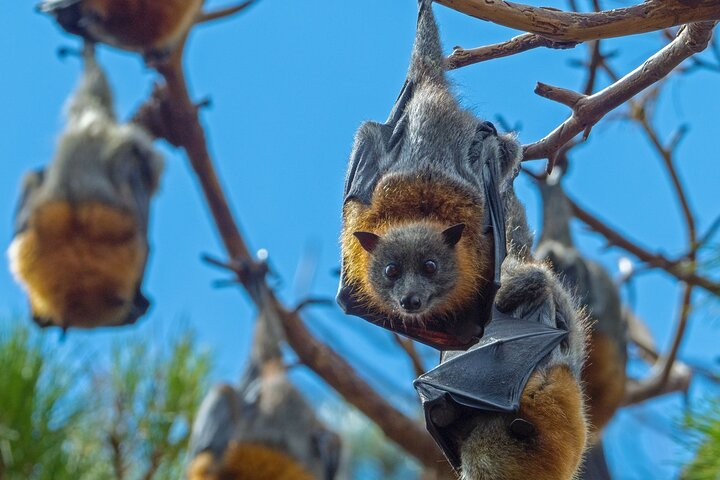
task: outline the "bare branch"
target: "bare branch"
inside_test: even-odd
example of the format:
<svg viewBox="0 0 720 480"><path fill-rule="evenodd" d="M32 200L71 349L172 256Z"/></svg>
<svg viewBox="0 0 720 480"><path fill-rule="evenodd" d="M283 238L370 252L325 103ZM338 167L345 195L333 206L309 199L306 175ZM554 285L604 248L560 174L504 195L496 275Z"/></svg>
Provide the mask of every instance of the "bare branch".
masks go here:
<svg viewBox="0 0 720 480"><path fill-rule="evenodd" d="M515 37L505 42L490 45L466 50L461 47L455 47L451 55L446 58L446 69L451 70L493 59L509 56L530 50L542 47L554 49L566 49L573 48L580 42L560 42L538 35L531 33L527 33Z"/></svg>
<svg viewBox="0 0 720 480"><path fill-rule="evenodd" d="M621 105L643 90L663 78L690 56L706 48L712 35L714 21L687 25L674 41L651 57L638 68L613 84L599 92L579 100L575 106L571 117L540 141L524 146L524 159L529 160L549 157L559 150L564 144L602 119L607 113Z"/></svg>
<svg viewBox="0 0 720 480"><path fill-rule="evenodd" d="M716 0L649 0L634 6L592 13L577 13L496 0L437 0L438 3L476 18L519 30L537 34L558 41L573 41L578 42L631 35L659 30L683 24L720 19L720 2Z"/></svg>
<svg viewBox="0 0 720 480"><path fill-rule="evenodd" d="M290 311L281 304L262 275L238 275L238 282L243 285L259 309L277 316L284 328L288 343L302 362L316 373L349 402L374 421L388 437L429 468L443 470L447 465L435 443L419 422L401 413L367 384L341 356L321 342L308 331L297 312ZM211 211L216 227L231 261L225 262L205 258L212 264L238 272L244 271L242 267L256 264L239 230L216 172L208 150L205 133L199 121L198 110L190 98L182 69L182 48L165 63L157 67L165 82L156 88L151 99L141 107L134 120L147 126L152 133L185 150Z"/></svg>
<svg viewBox="0 0 720 480"><path fill-rule="evenodd" d="M393 333L396 342L403 350L407 355L411 361L416 377L423 375L425 373L425 369L416 349L413 341L409 339L406 339L395 333Z"/></svg>
<svg viewBox="0 0 720 480"><path fill-rule="evenodd" d="M652 376L647 379L640 381L630 379L626 385L626 394L624 400L624 405L631 405L643 402L656 397L677 392L687 392L692 376L692 372L688 366L680 363L674 363L672 367L667 381L661 384L657 381L657 377Z"/></svg>
<svg viewBox="0 0 720 480"><path fill-rule="evenodd" d="M664 147L660 139L658 134L651 125L649 120L645 114L636 120L642 128L663 161L664 166L671 180L674 190L682 211L686 225L690 254L690 258L694 260L698 245L696 229L696 221L690 206L688 197L685 189L681 181L673 160L673 153L678 140L673 140L668 148Z"/></svg>
<svg viewBox="0 0 720 480"><path fill-rule="evenodd" d="M534 91L538 95L563 104L574 110L577 104L586 97L586 96L571 90L559 87L557 87L538 82Z"/></svg>
<svg viewBox="0 0 720 480"><path fill-rule="evenodd" d="M656 371L643 381L631 382L628 386L625 400L626 404L638 403L657 396L677 391L687 391L692 375L692 371L688 366L676 361L680 346L684 337L691 308L693 286L685 284L683 291L683 295L679 317L669 354L665 357L658 360Z"/></svg>
<svg viewBox="0 0 720 480"><path fill-rule="evenodd" d="M206 12L202 12L196 22L197 24L204 23L228 17L239 13L257 1L255 0L248 0L237 5L218 9L213 11Z"/></svg>
<svg viewBox="0 0 720 480"><path fill-rule="evenodd" d="M609 243L626 251L652 267L663 270L680 280L691 285L699 287L716 296L720 296L720 283L701 276L696 273L684 262L671 260L661 254L652 252L628 239L616 230L603 222L585 210L572 200L568 198L574 216L583 222L592 230L604 236Z"/></svg>

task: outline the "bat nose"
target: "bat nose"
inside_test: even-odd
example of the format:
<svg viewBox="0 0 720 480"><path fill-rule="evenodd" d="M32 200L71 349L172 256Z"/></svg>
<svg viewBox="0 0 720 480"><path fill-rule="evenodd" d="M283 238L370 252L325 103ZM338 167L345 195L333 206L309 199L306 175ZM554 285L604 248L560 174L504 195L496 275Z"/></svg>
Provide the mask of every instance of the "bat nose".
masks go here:
<svg viewBox="0 0 720 480"><path fill-rule="evenodd" d="M419 296L414 294L410 294L405 296L401 298L400 303L401 307L406 311L411 312L416 311L420 309L422 305L422 301L420 300Z"/></svg>

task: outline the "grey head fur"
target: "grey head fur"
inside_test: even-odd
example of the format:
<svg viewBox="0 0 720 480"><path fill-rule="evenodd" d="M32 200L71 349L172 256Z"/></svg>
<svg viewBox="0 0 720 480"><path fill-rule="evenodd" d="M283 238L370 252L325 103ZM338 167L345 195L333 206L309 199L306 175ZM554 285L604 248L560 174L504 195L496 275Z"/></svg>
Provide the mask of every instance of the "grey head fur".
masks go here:
<svg viewBox="0 0 720 480"><path fill-rule="evenodd" d="M396 110L390 114L393 125L392 134L387 133L389 126L367 121L359 128L351 157L363 150L376 162L378 175L428 175L447 182L475 196L479 203L486 202L483 190L482 167L486 164L496 165L499 173L498 183L502 201L506 209L508 250L525 254L531 249L532 237L527 226L524 209L516 199L512 184L519 171L522 151L513 135L490 134L479 126L483 123L472 112L461 107L452 93L445 72L445 64L431 0L419 0L420 11L415 42L404 92L409 92L410 97L401 114Z"/></svg>
<svg viewBox="0 0 720 480"><path fill-rule="evenodd" d="M365 248L370 250L371 258L369 269L369 280L374 290L382 299L384 304L391 306L404 317L419 318L432 312L434 307L440 303L455 285L459 275L455 247L461 236L465 225L459 224L441 230L433 225L425 223L416 223L389 229L384 236L377 238L374 246L367 245L367 241L361 242Z"/></svg>

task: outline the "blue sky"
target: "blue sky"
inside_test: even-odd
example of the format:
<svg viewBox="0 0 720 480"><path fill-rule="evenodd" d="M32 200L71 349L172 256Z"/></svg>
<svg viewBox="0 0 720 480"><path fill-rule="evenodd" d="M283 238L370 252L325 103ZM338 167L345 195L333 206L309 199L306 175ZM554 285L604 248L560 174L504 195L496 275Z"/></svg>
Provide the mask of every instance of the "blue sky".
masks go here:
<svg viewBox="0 0 720 480"><path fill-rule="evenodd" d="M186 61L194 97L212 97L212 107L202 113L214 157L242 229L252 249L267 248L282 297L291 304L308 293L330 297L335 294L342 181L354 131L362 120L385 118L404 80L415 27L415 1L368 0L361 2L264 0L238 19L196 29L192 36ZM184 157L166 146L167 168L152 214L151 237L152 251L145 287L154 304L151 314L134 327L89 333L73 332L60 348L88 349L102 354L110 342L145 335L163 346L170 332L189 326L196 330L201 344L217 357L216 377L231 380L238 376L248 350L253 312L245 296L234 289L214 289L211 282L225 275L200 263L202 252L222 256L222 250ZM75 59L58 60L55 49L76 41L60 33L50 20L32 11L32 2L7 2L0 17L0 42L5 57L0 72L0 153L0 219L0 237L9 245L14 205L22 172L46 163L52 155L65 99L74 86L81 66ZM684 238L680 213L662 167L638 129L615 121L594 128L589 144L577 149L566 187L580 202L644 244L672 255L682 253ZM480 116L494 121L498 112L512 124L521 124L520 139L526 143L539 139L567 117L567 109L531 93L537 81L577 89L585 77L567 62L585 57L583 48L567 51L540 50L463 69L452 74L460 99ZM720 212L716 189L720 178L717 149L711 147L720 132L717 121L719 74L701 71L689 76L672 78L667 87L656 119L666 134L685 122L691 127L679 150L679 167L703 231ZM619 479L672 478L686 452L667 432L679 418L682 401L675 396L623 411L606 432L610 461ZM407 410L415 407L408 364L385 333L332 309L317 308L307 317L311 328L348 357L368 379ZM680 292L669 277L650 272L637 279L635 310L650 323L660 345L668 345ZM153 76L135 56L102 48L99 59L109 72L120 114L125 118L150 93ZM458 45L473 47L506 39L518 33L482 22L436 5L445 49ZM680 356L711 365L717 360L718 306L706 303L695 312ZM661 45L659 35L651 34L607 42L606 49L619 49L618 69L627 73ZM26 314L26 300L4 267L0 271L0 313L4 319ZM575 230L582 249L614 272L620 253L577 225ZM533 227L539 222L538 195L526 178L518 179L518 189ZM312 283L294 281L299 263L317 256L316 275ZM324 394L311 374L297 373L310 393ZM712 391L701 380L692 386L695 403ZM424 351L430 365L436 354Z"/></svg>

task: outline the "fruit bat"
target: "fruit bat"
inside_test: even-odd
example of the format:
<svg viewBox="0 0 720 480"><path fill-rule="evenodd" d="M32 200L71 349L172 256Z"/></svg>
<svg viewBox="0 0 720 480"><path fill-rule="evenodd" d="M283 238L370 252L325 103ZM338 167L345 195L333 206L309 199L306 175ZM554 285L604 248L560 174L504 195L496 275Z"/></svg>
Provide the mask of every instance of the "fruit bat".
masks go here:
<svg viewBox="0 0 720 480"><path fill-rule="evenodd" d="M52 15L63 29L72 34L80 36L86 40L95 43L101 42L125 50L141 52L148 58L165 56L176 47L197 19L204 0L44 0L37 7L39 11Z"/></svg>
<svg viewBox="0 0 720 480"><path fill-rule="evenodd" d="M239 385L235 387L228 385L216 386L203 401L192 429L188 474L189 480L332 480L336 478L340 462L341 450L339 436L327 428L318 420L314 410L288 380L279 345L279 326L264 312L259 317L249 365Z"/></svg>
<svg viewBox="0 0 720 480"><path fill-rule="evenodd" d="M502 285L495 297L492 319L479 343L464 352L443 352L440 365L416 380L415 386L423 402L427 428L464 480L499 478L508 480L569 480L575 478L586 445L587 427L580 375L585 357L586 323L582 312L554 273L545 265L534 260L526 248L510 250L502 268Z"/></svg>
<svg viewBox="0 0 720 480"><path fill-rule="evenodd" d="M514 413L519 410L521 395L531 375L542 360L569 335L567 331L547 326L531 318L518 319L494 310L492 320L487 327L483 338L466 352L443 352L440 365L429 371L414 381L414 385L421 399L428 430L445 454L452 466L459 470L461 463L458 441L454 431L447 430L448 426L463 415L476 415L481 412L494 413ZM511 429L533 429L536 427L521 419L517 419Z"/></svg>
<svg viewBox="0 0 720 480"><path fill-rule="evenodd" d="M147 233L151 198L156 191L164 162L153 146L151 137L138 125L117 123L113 109L112 93L102 70L96 62L92 47L88 45L84 51L84 72L79 86L67 106L67 124L59 139L55 156L49 166L26 175L15 217L15 235L9 250L10 267L17 280L28 294L34 322L43 327L50 326L88 328L132 324L147 311L149 304L141 289L148 252Z"/></svg>
<svg viewBox="0 0 720 480"><path fill-rule="evenodd" d="M589 354L582 376L588 398L588 416L591 426L591 436L593 441L598 438L603 428L622 404L625 393L627 352L627 322L622 310L620 295L617 287L608 273L601 265L584 257L573 243L570 227L572 216L569 204L561 183L562 169L557 169L549 178L537 182L543 201L543 214L542 233L535 252L536 258L548 261L568 289L574 292L580 305L586 309L591 321L591 330Z"/></svg>
<svg viewBox="0 0 720 480"><path fill-rule="evenodd" d="M386 123L366 122L357 132L347 171L344 193L341 279L336 300L345 312L439 349L466 349L480 338L491 314L492 301L500 281L500 270L506 251L506 215L504 193L517 171L521 155L519 145L512 136L499 134L490 122L482 121L460 107L450 92L444 71L444 61L430 0L420 0L416 40L407 79Z"/></svg>

